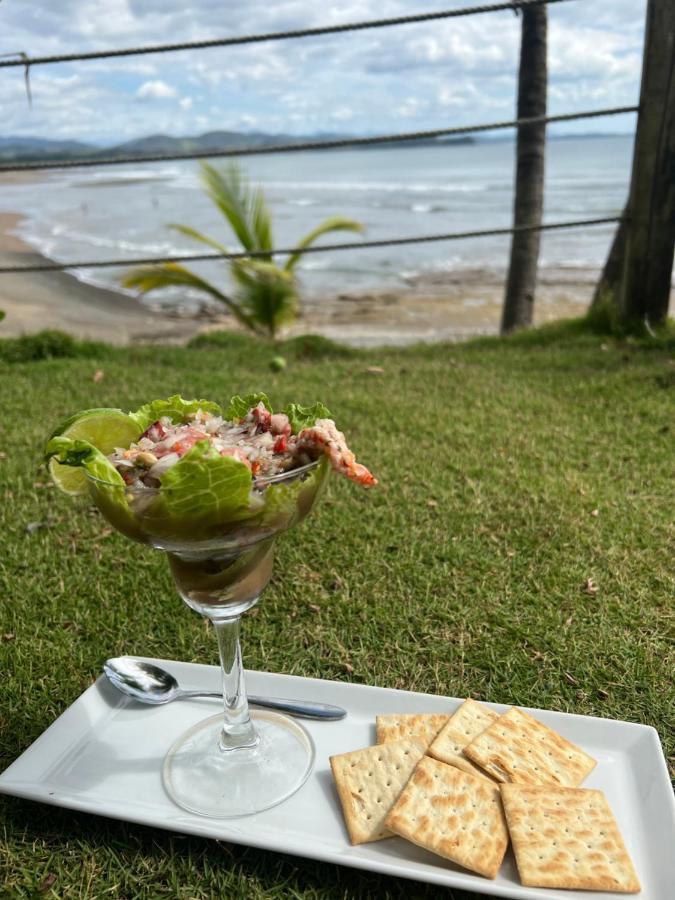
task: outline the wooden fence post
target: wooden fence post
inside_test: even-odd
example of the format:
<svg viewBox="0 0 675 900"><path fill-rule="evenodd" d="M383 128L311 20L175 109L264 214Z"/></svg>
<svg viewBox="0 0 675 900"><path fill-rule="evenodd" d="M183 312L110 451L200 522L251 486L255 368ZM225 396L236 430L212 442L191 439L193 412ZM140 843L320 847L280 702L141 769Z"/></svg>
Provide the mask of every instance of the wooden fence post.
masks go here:
<svg viewBox="0 0 675 900"><path fill-rule="evenodd" d="M635 142L621 278L607 300L616 303L622 323L630 328L648 328L665 324L668 312L675 245L675 0L648 0L640 102Z"/></svg>
<svg viewBox="0 0 675 900"><path fill-rule="evenodd" d="M546 116L547 102L547 6L521 9L522 21L518 90L517 118ZM514 204L514 226L541 224L543 210L546 127L544 123L520 125L517 130L515 195ZM516 232L512 237L510 259L500 333L505 334L528 326L532 324L540 242L540 231Z"/></svg>

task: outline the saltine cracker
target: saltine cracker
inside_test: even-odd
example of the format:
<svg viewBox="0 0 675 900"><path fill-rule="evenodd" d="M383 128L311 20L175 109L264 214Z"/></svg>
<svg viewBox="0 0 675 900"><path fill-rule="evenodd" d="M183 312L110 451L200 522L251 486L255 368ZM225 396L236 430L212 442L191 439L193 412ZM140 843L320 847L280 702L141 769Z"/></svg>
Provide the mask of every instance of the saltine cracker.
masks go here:
<svg viewBox="0 0 675 900"><path fill-rule="evenodd" d="M376 716L376 739L378 744L410 737L421 737L429 744L448 720L448 714L389 714Z"/></svg>
<svg viewBox="0 0 675 900"><path fill-rule="evenodd" d="M489 783L486 778L479 778L425 755L416 768L385 820L386 827L397 834L418 845L473 871L492 879L496 877L508 844L508 835L498 785Z"/></svg>
<svg viewBox="0 0 675 900"><path fill-rule="evenodd" d="M515 784L503 784L501 788L503 803L521 882L527 886L635 893L640 891L640 884L610 808L602 791L576 788L561 788L550 785L537 787Z"/></svg>
<svg viewBox="0 0 675 900"><path fill-rule="evenodd" d="M427 750L428 754L438 760L457 767L470 774L485 778L489 776L481 769L475 765L463 755L462 750L468 744L491 724L499 718L499 714L480 703L470 698L464 701L439 732Z"/></svg>
<svg viewBox="0 0 675 900"><path fill-rule="evenodd" d="M424 754L427 745L425 741L417 738L410 738L403 740L374 746L330 757L331 767L351 843L356 844L383 839L392 835L383 825L386 815L406 783L416 765Z"/></svg>
<svg viewBox="0 0 675 900"><path fill-rule="evenodd" d="M569 787L577 787L595 766L596 761L578 747L523 711L514 707L498 719L463 749L464 754L499 782L542 784L552 783Z"/></svg>

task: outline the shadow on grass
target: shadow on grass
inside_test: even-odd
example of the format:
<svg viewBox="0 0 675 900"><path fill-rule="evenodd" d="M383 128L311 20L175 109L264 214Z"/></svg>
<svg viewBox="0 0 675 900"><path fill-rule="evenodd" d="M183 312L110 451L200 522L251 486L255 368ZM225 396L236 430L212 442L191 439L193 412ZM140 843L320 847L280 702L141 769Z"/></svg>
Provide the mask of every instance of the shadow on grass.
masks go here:
<svg viewBox="0 0 675 900"><path fill-rule="evenodd" d="M99 876L117 884L119 890L129 887L143 860L151 862L154 875L165 864L170 867L172 878L187 888L195 879L203 891L210 891L209 876L213 875L211 887L215 890L224 873L234 889L238 882L252 890L255 883L260 891L255 896L300 896L328 900L360 899L405 900L411 896L425 900L438 897L439 888L435 885L392 878L363 870L337 866L299 857L117 821L13 798L5 798L4 820L16 833L31 842L36 852L50 859L49 868L54 872L62 862L70 868L79 854L97 857ZM445 888L442 895L449 900L473 900L482 896L473 892L455 891ZM40 882L44 875L36 865L35 877ZM93 883L90 887L103 891L106 885ZM54 859L51 854L58 854L62 859Z"/></svg>

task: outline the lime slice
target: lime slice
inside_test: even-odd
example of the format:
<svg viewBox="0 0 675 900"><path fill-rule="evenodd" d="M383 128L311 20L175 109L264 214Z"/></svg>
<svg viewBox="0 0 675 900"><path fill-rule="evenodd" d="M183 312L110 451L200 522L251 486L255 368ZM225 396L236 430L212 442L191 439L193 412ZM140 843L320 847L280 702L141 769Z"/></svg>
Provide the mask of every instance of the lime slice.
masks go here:
<svg viewBox="0 0 675 900"><path fill-rule="evenodd" d="M88 410L75 414L59 426L50 437L62 436L74 439L87 441L105 454L111 453L115 447L127 447L139 437L139 425L119 409L107 408L97 408ZM61 465L53 457L49 462L49 471L54 482L63 492L73 495L86 493L86 476L84 470L78 467Z"/></svg>

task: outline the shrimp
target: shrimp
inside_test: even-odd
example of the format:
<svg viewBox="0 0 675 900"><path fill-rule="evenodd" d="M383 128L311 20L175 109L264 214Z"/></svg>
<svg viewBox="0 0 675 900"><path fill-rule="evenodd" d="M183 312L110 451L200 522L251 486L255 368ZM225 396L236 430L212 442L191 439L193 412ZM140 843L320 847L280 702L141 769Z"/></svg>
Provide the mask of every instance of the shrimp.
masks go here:
<svg viewBox="0 0 675 900"><path fill-rule="evenodd" d="M258 430L265 432L269 430L272 417L272 415L261 401L257 406L252 408L247 415L246 420L250 417L253 422L255 422Z"/></svg>
<svg viewBox="0 0 675 900"><path fill-rule="evenodd" d="M283 413L276 413L271 416L270 423L270 431L275 435L281 435L287 438L290 437L292 429L288 416Z"/></svg>
<svg viewBox="0 0 675 900"><path fill-rule="evenodd" d="M150 425L143 433L138 440L141 441L144 437L155 443L161 441L167 434L167 429L160 419Z"/></svg>
<svg viewBox="0 0 675 900"><path fill-rule="evenodd" d="M238 447L225 447L220 450L220 455L224 457L228 456L232 457L236 460L245 464L250 469L252 468L252 464L245 452Z"/></svg>
<svg viewBox="0 0 675 900"><path fill-rule="evenodd" d="M337 429L333 419L317 419L313 426L303 429L297 436L297 448L317 451L326 455L335 471L364 486L373 486L377 484L377 480L366 467L356 462L355 455L347 446L344 434Z"/></svg>

